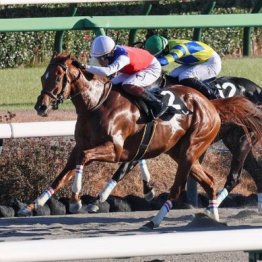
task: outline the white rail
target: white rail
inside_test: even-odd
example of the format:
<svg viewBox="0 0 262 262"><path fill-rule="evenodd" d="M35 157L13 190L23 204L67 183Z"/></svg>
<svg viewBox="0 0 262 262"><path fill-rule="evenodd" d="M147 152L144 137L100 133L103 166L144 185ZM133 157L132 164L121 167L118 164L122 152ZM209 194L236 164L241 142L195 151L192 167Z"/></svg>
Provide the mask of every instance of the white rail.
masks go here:
<svg viewBox="0 0 262 262"><path fill-rule="evenodd" d="M74 135L74 133L75 125L76 121L49 121L47 122L38 122L12 123L0 124L0 139L11 138L19 138L53 136L69 136Z"/></svg>
<svg viewBox="0 0 262 262"><path fill-rule="evenodd" d="M0 262L37 261L50 261L88 259L103 258L131 257L138 256L170 255L177 254L202 253L213 252L238 251L247 251L262 250L262 229L254 229L229 230L219 231L209 231L157 234L105 237L97 237L70 239L48 240L17 241L13 242L4 242L0 243Z"/></svg>
<svg viewBox="0 0 262 262"><path fill-rule="evenodd" d="M153 1L151 0L111 0L112 1L106 0L0 0L0 5L12 5L31 4L53 4L72 3L85 3L104 2L108 2L112 3L117 2L138 2Z"/></svg>

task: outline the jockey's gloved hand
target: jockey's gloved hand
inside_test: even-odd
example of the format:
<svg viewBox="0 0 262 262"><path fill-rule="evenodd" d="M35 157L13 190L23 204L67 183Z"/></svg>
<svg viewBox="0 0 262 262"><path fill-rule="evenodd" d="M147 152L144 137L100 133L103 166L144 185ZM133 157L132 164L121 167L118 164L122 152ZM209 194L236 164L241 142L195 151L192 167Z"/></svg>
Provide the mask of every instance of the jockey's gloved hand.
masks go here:
<svg viewBox="0 0 262 262"><path fill-rule="evenodd" d="M72 65L82 70L85 70L86 66L85 68L85 65L75 60L73 62L72 60Z"/></svg>

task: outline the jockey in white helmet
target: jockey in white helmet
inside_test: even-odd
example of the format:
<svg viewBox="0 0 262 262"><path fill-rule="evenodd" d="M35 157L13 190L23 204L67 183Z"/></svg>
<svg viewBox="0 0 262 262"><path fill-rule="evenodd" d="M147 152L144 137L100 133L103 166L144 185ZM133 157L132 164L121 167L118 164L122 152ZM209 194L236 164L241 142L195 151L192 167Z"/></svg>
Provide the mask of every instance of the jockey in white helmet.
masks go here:
<svg viewBox="0 0 262 262"><path fill-rule="evenodd" d="M99 62L100 66L86 65L85 70L96 75L107 76L113 76L112 81L113 84L122 84L123 89L128 93L136 97L142 98L153 110L154 117L159 117L168 109L164 104L149 91L146 88L155 82L161 75L161 66L157 59L147 51L143 49L120 45L116 45L113 39L107 36L102 35L95 38L91 46L91 57L96 58Z"/></svg>

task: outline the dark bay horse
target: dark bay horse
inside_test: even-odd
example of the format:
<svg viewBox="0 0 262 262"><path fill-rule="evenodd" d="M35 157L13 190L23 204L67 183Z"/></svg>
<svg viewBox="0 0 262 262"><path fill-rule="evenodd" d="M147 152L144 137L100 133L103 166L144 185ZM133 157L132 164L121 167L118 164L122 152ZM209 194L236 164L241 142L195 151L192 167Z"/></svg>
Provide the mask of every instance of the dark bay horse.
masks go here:
<svg viewBox="0 0 262 262"><path fill-rule="evenodd" d="M69 55L55 54L41 79L43 88L35 106L39 115L47 116L50 109L57 109L59 103L70 97L75 106L77 115L77 120L75 130L75 146L72 151L65 167L62 171L46 190L34 201L24 209L19 212L23 214L33 211L38 205L43 206L51 196L75 176L79 177L73 185L72 201L79 201L80 188L79 184L83 171L83 167L94 161L119 162L130 162L134 160L142 139L147 120L138 108L135 102L118 88L111 88L111 83L106 80L94 77L90 80L86 79L81 70L72 65L72 60ZM217 136L222 122L234 123L241 126L248 130L252 130L258 140L262 132L262 113L251 102L244 98L229 98L224 100L210 101L198 92L188 87L180 86L170 86L164 90L169 93L172 98L178 97L192 114L177 114L170 116L168 120L163 118L154 121L155 127L154 132L143 158L152 158L164 153L168 154L178 165L174 183L171 188L169 198L159 212L146 226L152 228L157 227L161 222L179 196L192 168L192 175L206 191L210 201L208 208L210 216L217 220L219 219L216 203L216 193L212 176L205 174L198 160Z"/></svg>

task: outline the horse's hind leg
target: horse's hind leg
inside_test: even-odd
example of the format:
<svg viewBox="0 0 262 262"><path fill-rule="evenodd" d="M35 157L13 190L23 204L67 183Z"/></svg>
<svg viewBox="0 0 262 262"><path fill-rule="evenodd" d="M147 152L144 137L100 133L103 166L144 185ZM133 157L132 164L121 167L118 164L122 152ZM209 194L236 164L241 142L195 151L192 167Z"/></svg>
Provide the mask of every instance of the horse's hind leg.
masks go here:
<svg viewBox="0 0 262 262"><path fill-rule="evenodd" d="M158 227L173 206L173 203L178 200L178 199L181 194L181 193L185 186L187 179L188 175L189 175L193 160L189 157L185 157L181 158L182 157L179 158L184 160L182 161L177 161L178 165L177 172L175 178L174 184L171 188L168 200L165 203L161 208L157 214L151 220L151 221L146 224L145 223L145 227L153 229L154 228ZM173 157L170 153L169 155L173 158Z"/></svg>
<svg viewBox="0 0 262 262"><path fill-rule="evenodd" d="M209 198L209 204L205 212L209 217L219 222L218 206L216 198L215 183L214 177L205 170L203 168L200 164L201 163L195 163L192 167L191 172L190 174L194 177L197 182L201 185L206 192Z"/></svg>
<svg viewBox="0 0 262 262"><path fill-rule="evenodd" d="M248 155L244 164L244 169L249 172L249 173L252 177L254 180L257 187L258 197L258 211L261 212L262 212L262 162L257 159L256 158L253 154L251 150Z"/></svg>
<svg viewBox="0 0 262 262"><path fill-rule="evenodd" d="M155 217L149 222L144 227L153 228L158 227L164 218L173 206L173 202L177 201L180 196L182 191L185 187L186 182L189 174L194 163L198 163L198 160L201 156L207 149L217 135L220 126L220 122L213 122L212 129L206 134L206 129L200 130L195 128L192 133L188 133L188 135L184 136L174 148L168 152L169 156L175 160L178 165L174 183L171 188L168 200L165 203L161 208ZM215 202L216 195L213 189L209 193L210 200ZM212 189L212 184L208 186ZM197 123L201 126L201 124Z"/></svg>
<svg viewBox="0 0 262 262"><path fill-rule="evenodd" d="M239 182L243 167L245 161L248 154L250 153L252 146L249 142L246 136L241 132L230 132L230 133L222 139L224 143L229 149L232 154L232 157L230 171L227 177L227 179L223 189L218 193L217 200L219 206L222 202L227 196L235 187Z"/></svg>

